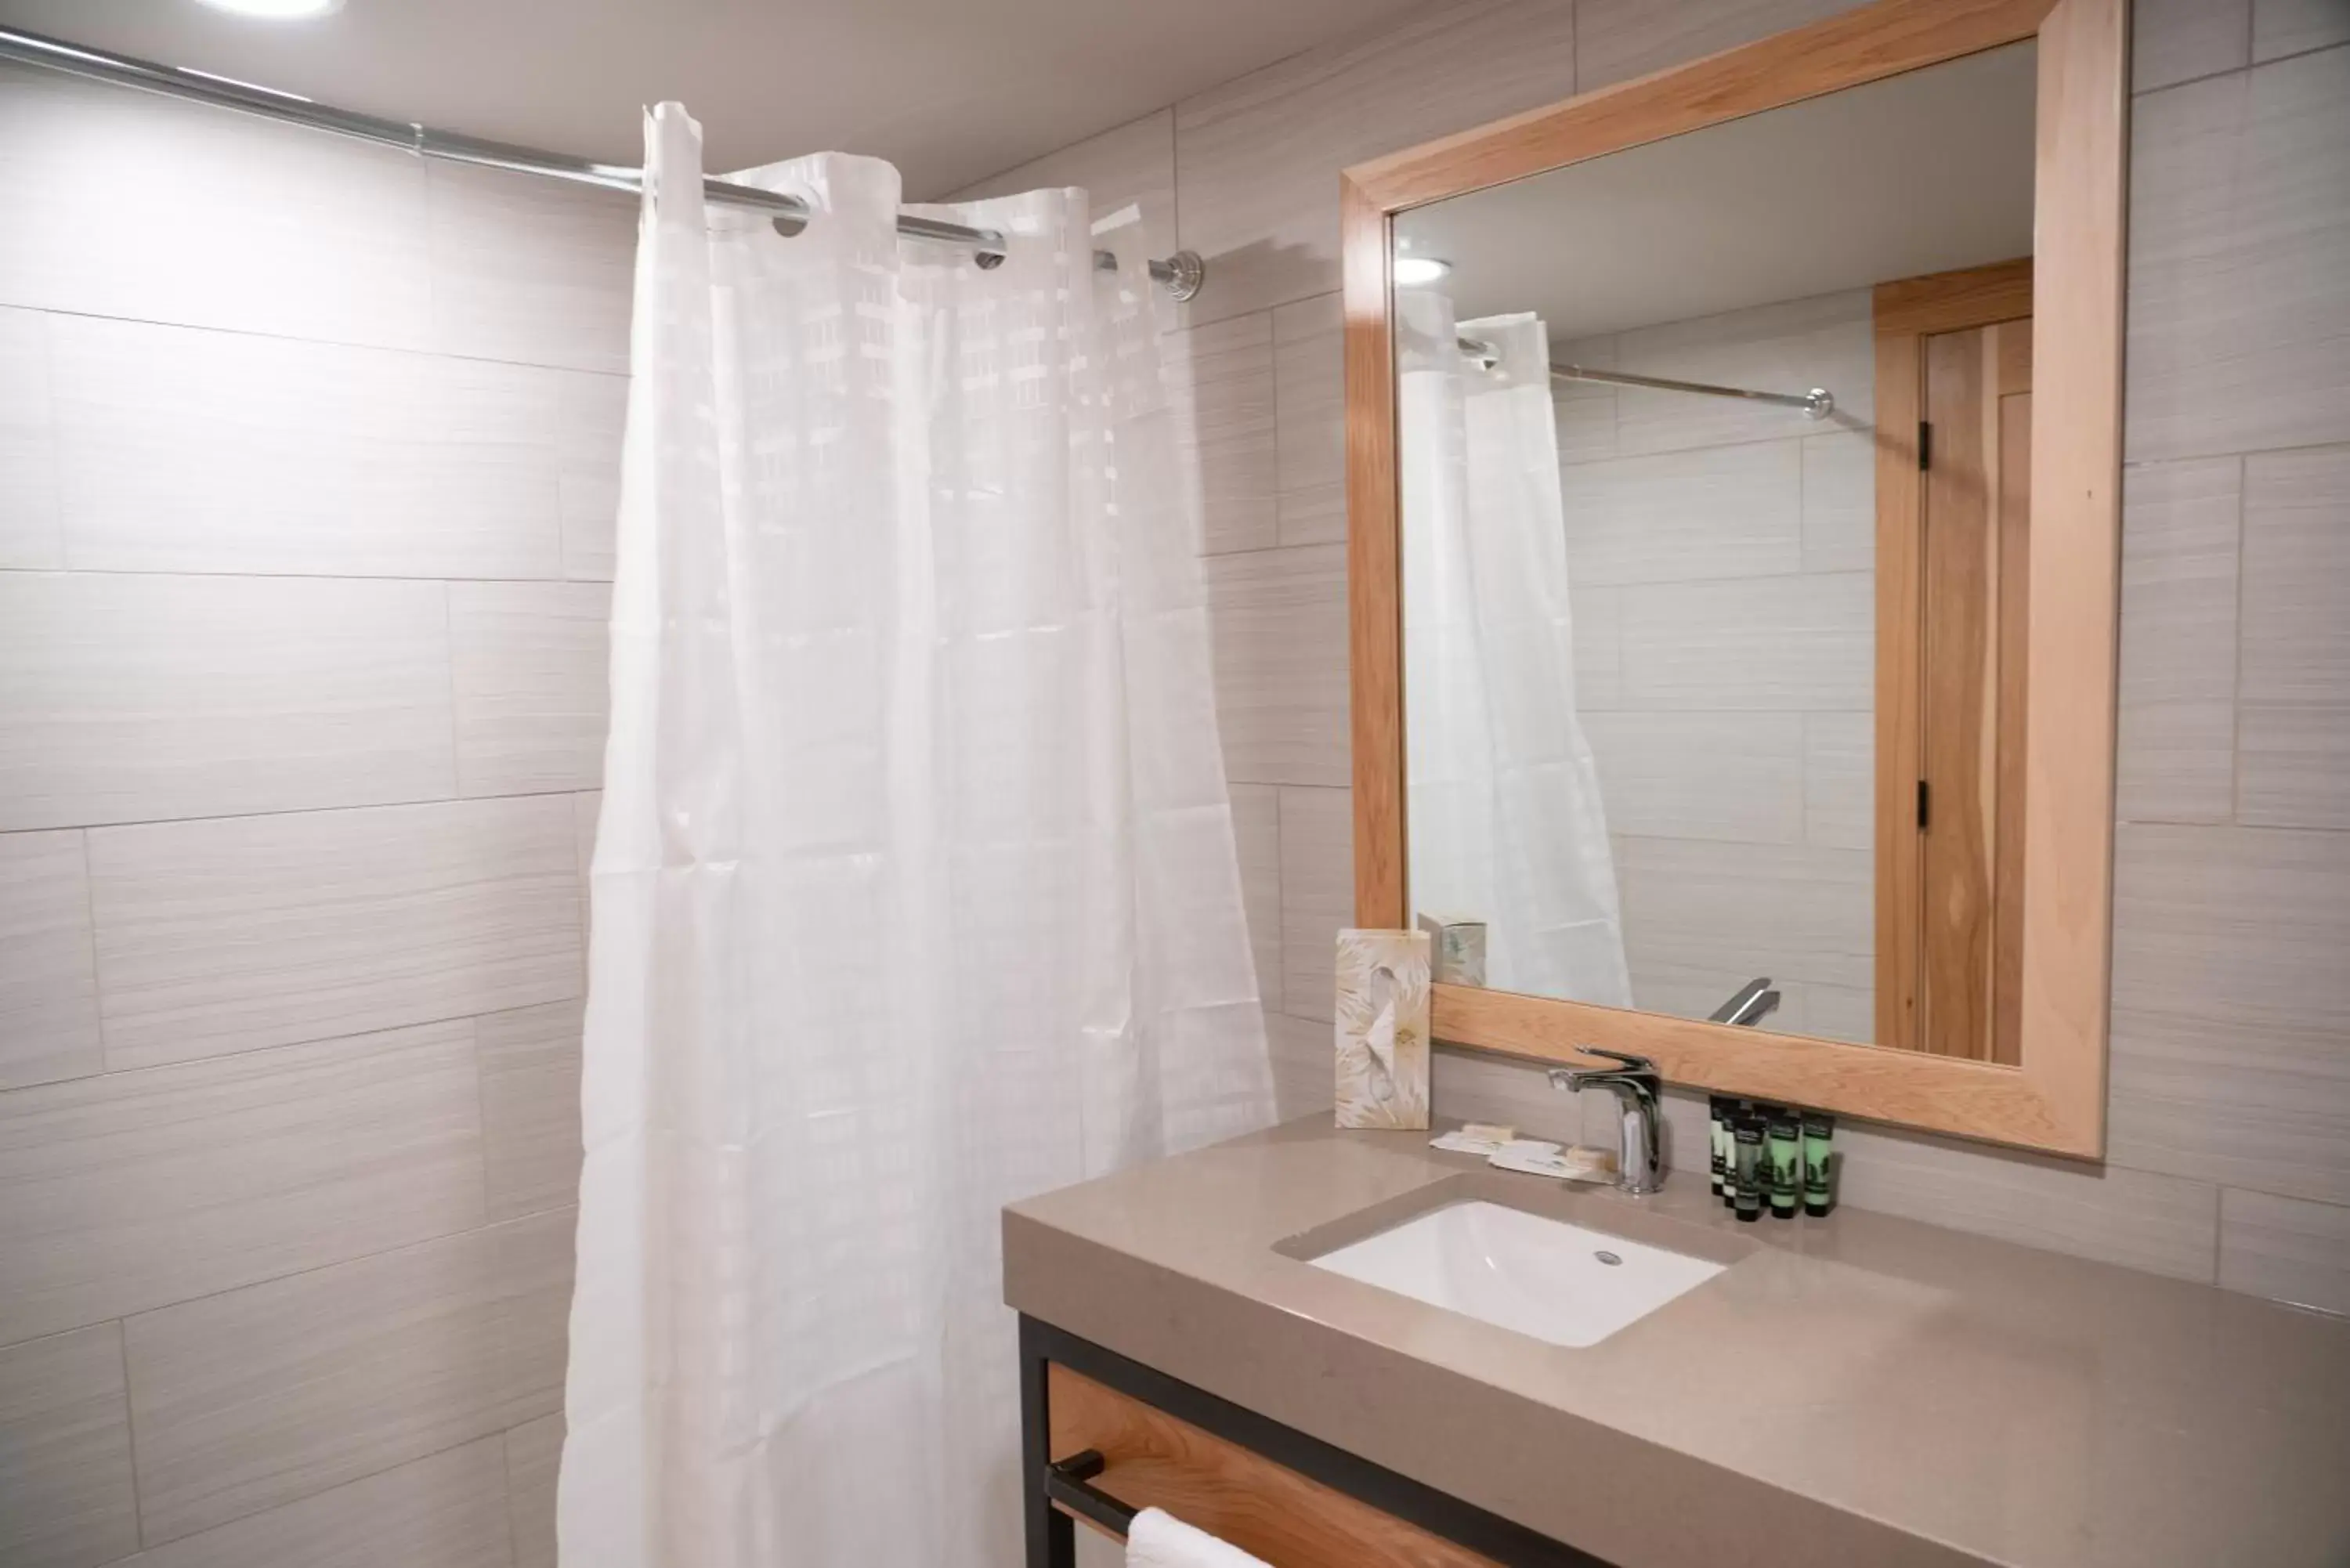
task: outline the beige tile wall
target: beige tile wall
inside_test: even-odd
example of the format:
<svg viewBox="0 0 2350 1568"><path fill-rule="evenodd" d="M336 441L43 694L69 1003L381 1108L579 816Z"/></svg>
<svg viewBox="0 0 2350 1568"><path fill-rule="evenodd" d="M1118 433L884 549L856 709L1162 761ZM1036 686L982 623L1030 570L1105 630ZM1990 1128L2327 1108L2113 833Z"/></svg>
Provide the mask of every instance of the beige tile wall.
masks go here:
<svg viewBox="0 0 2350 1568"><path fill-rule="evenodd" d="M0 1568L345 1563L349 1568L496 1568L550 1561L576 1180L584 886L604 722L604 639L636 213L629 200L442 166L142 96L0 71Z"/></svg>
<svg viewBox="0 0 2350 1568"><path fill-rule="evenodd" d="M2111 1161L2086 1167L1867 1127L1845 1134L1855 1203L2339 1310L2350 1298L2350 1023L2335 972L2350 945L2350 10L2335 0L2138 0L2135 61L2121 775ZM1229 767L1259 816L1271 792L1275 828L1242 836L1284 1108L1327 1100L1328 942L1348 900L1342 568L1335 549L1336 171L1349 162L1842 9L1846 0L1519 0L1430 7L1407 24L1305 53L973 188L975 194L1074 179L1146 207L1156 247L1201 250L1211 274L1177 343L1190 362L1210 486L1200 524L1214 597ZM1578 676L1589 709L1678 688L1622 651L1656 639L1658 609L1637 588L1597 586L1578 599ZM1809 840L1864 850L1866 743L1827 718L1804 729L1801 810ZM1439 1107L1575 1132L1580 1116L1520 1068L1450 1055L1440 1062ZM1815 572L1866 568L1866 487L1832 483L1850 466L1807 452L1824 505L1800 521L1803 564ZM1639 420L1568 454L1613 459L1645 450L1657 427ZM1790 1006L1849 1020L1853 997L1824 985ZM1788 808L1762 760L1754 810L1781 824ZM1684 1133L1702 1124L1701 1101L1675 1102Z"/></svg>

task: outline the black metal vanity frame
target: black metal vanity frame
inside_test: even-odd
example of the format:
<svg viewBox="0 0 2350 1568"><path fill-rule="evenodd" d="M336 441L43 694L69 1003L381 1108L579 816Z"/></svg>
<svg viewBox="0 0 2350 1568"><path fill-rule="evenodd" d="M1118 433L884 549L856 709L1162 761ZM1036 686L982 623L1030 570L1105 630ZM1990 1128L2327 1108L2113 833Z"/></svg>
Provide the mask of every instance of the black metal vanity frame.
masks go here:
<svg viewBox="0 0 2350 1568"><path fill-rule="evenodd" d="M1103 1463L1093 1450L1056 1459L1050 1450L1048 1367L1055 1363L1409 1523L1513 1568L1610 1568L1603 1560L1391 1470L1024 1314L1019 1320L1026 1568L1075 1568L1075 1521L1055 1501L1120 1535L1137 1511L1089 1483Z"/></svg>

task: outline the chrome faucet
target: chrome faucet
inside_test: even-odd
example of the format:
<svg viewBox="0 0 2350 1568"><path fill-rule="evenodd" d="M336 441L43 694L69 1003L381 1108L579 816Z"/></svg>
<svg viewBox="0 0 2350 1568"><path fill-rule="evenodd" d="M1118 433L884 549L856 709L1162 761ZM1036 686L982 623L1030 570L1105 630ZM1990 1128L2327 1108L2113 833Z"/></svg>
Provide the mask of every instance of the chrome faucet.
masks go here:
<svg viewBox="0 0 2350 1568"><path fill-rule="evenodd" d="M1631 1195L1655 1193L1662 1185L1664 1171L1660 1107L1662 1078L1651 1058L1587 1045L1575 1047L1587 1055L1607 1059L1617 1065L1594 1068L1552 1068L1547 1075L1553 1087L1568 1092L1604 1087L1617 1095L1620 1115L1620 1140L1617 1186Z"/></svg>
<svg viewBox="0 0 2350 1568"><path fill-rule="evenodd" d="M1773 988L1770 977L1758 977L1742 987L1709 1018L1708 1022L1740 1026L1754 1026L1777 1008L1781 1001L1781 993Z"/></svg>

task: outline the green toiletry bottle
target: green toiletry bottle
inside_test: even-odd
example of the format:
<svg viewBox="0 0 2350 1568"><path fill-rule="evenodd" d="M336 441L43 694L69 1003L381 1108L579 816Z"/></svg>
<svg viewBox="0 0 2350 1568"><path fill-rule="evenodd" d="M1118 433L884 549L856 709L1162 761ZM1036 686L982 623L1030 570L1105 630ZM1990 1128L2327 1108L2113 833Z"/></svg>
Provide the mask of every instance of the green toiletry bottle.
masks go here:
<svg viewBox="0 0 2350 1568"><path fill-rule="evenodd" d="M1801 1127L1797 1112L1783 1107L1773 1107L1767 1120L1768 1182L1770 1210L1774 1219L1793 1219L1797 1211L1802 1184L1801 1163Z"/></svg>
<svg viewBox="0 0 2350 1568"><path fill-rule="evenodd" d="M1750 1110L1742 1112L1734 1127L1734 1193L1732 1204L1736 1219L1742 1222L1759 1220L1762 1203L1762 1185L1766 1179L1762 1167L1764 1155L1764 1124L1760 1113Z"/></svg>
<svg viewBox="0 0 2350 1568"><path fill-rule="evenodd" d="M1814 1218L1826 1215L1834 1206L1832 1158L1833 1115L1824 1112L1805 1111L1802 1118L1803 1144L1803 1196L1804 1213Z"/></svg>

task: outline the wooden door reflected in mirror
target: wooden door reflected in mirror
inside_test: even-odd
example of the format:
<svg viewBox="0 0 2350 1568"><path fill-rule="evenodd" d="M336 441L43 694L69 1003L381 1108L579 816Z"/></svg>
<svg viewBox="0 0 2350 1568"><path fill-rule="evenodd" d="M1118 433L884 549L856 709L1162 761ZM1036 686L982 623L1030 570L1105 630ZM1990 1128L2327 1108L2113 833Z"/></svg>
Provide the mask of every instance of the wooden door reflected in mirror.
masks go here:
<svg viewBox="0 0 2350 1568"><path fill-rule="evenodd" d="M2028 257L1996 265L1880 285L1873 297L1881 454L1877 504L1877 1043L2012 1066L2020 1063L2031 487L2032 264Z"/></svg>

